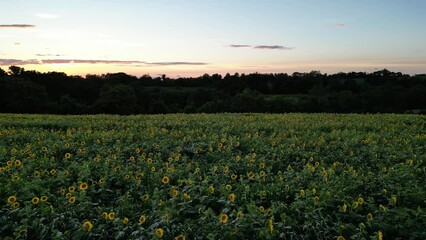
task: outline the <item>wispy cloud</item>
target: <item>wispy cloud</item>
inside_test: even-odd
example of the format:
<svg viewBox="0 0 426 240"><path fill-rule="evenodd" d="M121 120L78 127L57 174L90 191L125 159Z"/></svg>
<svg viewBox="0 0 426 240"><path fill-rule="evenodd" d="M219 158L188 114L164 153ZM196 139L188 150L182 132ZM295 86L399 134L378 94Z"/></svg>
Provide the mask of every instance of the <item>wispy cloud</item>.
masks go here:
<svg viewBox="0 0 426 240"><path fill-rule="evenodd" d="M147 63L145 64L152 65L168 66L177 65L208 65L208 63L200 62L153 62L151 63Z"/></svg>
<svg viewBox="0 0 426 240"><path fill-rule="evenodd" d="M69 64L73 63L82 64L137 64L144 63L146 62L140 61L132 61L112 60L96 60L76 59L48 59L46 60L40 60L40 63L45 64Z"/></svg>
<svg viewBox="0 0 426 240"><path fill-rule="evenodd" d="M295 48L289 47L278 45L255 45L237 44L230 44L229 47L236 48L244 48L261 49L278 50L291 50Z"/></svg>
<svg viewBox="0 0 426 240"><path fill-rule="evenodd" d="M333 25L336 27L346 27L347 25L342 23L338 23L338 24Z"/></svg>
<svg viewBox="0 0 426 240"><path fill-rule="evenodd" d="M36 25L24 24L0 24L0 28L32 28L36 27Z"/></svg>
<svg viewBox="0 0 426 240"><path fill-rule="evenodd" d="M34 14L38 17L44 19L54 19L58 18L58 16L53 14L41 13L36 13L38 14Z"/></svg>
<svg viewBox="0 0 426 240"><path fill-rule="evenodd" d="M334 28L344 28L348 27L348 25L343 23L336 23L332 24L326 24L325 27Z"/></svg>
<svg viewBox="0 0 426 240"><path fill-rule="evenodd" d="M258 45L253 47L255 49L263 49L280 50L290 50L294 49L292 47L288 47L277 45Z"/></svg>
<svg viewBox="0 0 426 240"><path fill-rule="evenodd" d="M134 61L112 60L75 59L43 59L39 60L35 59L26 60L14 59L0 59L0 66L11 65L28 65L51 64L112 64L124 66L124 65L129 66L135 66L139 67L148 66L166 66L187 65L206 65L209 63L199 62L156 62ZM61 55L36 54L36 56L59 56Z"/></svg>
<svg viewBox="0 0 426 240"><path fill-rule="evenodd" d="M236 48L243 48L252 47L252 45L238 44L233 44L229 45L229 47Z"/></svg>
<svg viewBox="0 0 426 240"><path fill-rule="evenodd" d="M65 55L55 54L35 54L35 56L44 57L58 57L63 56Z"/></svg>
<svg viewBox="0 0 426 240"><path fill-rule="evenodd" d="M10 59L0 59L0 66L20 65L30 65L39 64L41 63L37 60L33 59L28 60Z"/></svg>

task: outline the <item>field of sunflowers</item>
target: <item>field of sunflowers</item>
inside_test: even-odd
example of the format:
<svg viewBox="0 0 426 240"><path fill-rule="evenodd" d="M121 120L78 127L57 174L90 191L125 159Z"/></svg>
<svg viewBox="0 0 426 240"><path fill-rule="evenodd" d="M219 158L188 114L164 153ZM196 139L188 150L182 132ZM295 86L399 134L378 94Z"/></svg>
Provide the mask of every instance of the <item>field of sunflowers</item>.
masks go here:
<svg viewBox="0 0 426 240"><path fill-rule="evenodd" d="M0 114L0 238L9 239L269 239L426 239L426 117L422 115L257 114L220 114L117 116L106 115L86 116L68 116Z"/></svg>

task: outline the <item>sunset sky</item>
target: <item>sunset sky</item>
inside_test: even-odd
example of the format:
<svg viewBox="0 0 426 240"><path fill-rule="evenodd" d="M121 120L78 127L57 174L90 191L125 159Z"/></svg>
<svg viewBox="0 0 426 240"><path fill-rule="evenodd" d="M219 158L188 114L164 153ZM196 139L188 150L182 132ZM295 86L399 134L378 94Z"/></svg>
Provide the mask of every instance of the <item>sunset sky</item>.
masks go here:
<svg viewBox="0 0 426 240"><path fill-rule="evenodd" d="M372 72L384 68L409 74L426 73L426 0L333 0L275 0L167 0L125 0L15 0L1 2L0 27L0 67L6 70L11 65L18 65L26 69L44 72L59 71L72 75L79 75L124 72L135 76L166 74L171 77L184 76L197 76L207 73L249 73L254 72L271 73L319 70L323 73L358 71Z"/></svg>

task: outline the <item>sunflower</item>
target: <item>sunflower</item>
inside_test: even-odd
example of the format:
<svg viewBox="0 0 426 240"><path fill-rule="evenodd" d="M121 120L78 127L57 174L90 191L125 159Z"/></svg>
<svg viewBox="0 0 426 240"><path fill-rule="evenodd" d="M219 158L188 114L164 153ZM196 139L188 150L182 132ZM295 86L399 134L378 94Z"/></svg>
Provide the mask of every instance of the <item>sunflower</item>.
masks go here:
<svg viewBox="0 0 426 240"><path fill-rule="evenodd" d="M259 175L261 177L265 177L265 175L266 175L264 171L261 171Z"/></svg>
<svg viewBox="0 0 426 240"><path fill-rule="evenodd" d="M222 224L226 224L228 220L228 215L224 213L222 213L221 215L220 213L219 219Z"/></svg>
<svg viewBox="0 0 426 240"><path fill-rule="evenodd" d="M167 176L164 176L161 181L162 181L163 184L168 184L170 180Z"/></svg>
<svg viewBox="0 0 426 240"><path fill-rule="evenodd" d="M174 238L176 240L186 240L186 237L184 235L180 235Z"/></svg>
<svg viewBox="0 0 426 240"><path fill-rule="evenodd" d="M139 219L139 223L141 224L145 223L145 222L147 219L146 215L141 215Z"/></svg>
<svg viewBox="0 0 426 240"><path fill-rule="evenodd" d="M142 196L142 200L145 201L147 201L149 199L149 195L147 194L146 194Z"/></svg>
<svg viewBox="0 0 426 240"><path fill-rule="evenodd" d="M342 211L345 212L347 211L347 206L345 202L342 207Z"/></svg>
<svg viewBox="0 0 426 240"><path fill-rule="evenodd" d="M69 203L74 204L76 200L76 198L75 197L71 197L68 199Z"/></svg>
<svg viewBox="0 0 426 240"><path fill-rule="evenodd" d="M48 198L47 196L43 196L40 198L41 202L45 202L49 199Z"/></svg>
<svg viewBox="0 0 426 240"><path fill-rule="evenodd" d="M361 197L360 198L359 197L357 201L361 206L364 202L364 199Z"/></svg>
<svg viewBox="0 0 426 240"><path fill-rule="evenodd" d="M300 196L304 197L305 195L305 190L301 189L300 192Z"/></svg>
<svg viewBox="0 0 426 240"><path fill-rule="evenodd" d="M104 178L100 178L98 182L100 183L98 184L104 184L105 183L105 179Z"/></svg>
<svg viewBox="0 0 426 240"><path fill-rule="evenodd" d="M372 213L368 213L367 216L367 220L369 221L373 220L373 216Z"/></svg>
<svg viewBox="0 0 426 240"><path fill-rule="evenodd" d="M111 220L113 220L115 217L115 212L111 212L108 214L108 218Z"/></svg>
<svg viewBox="0 0 426 240"><path fill-rule="evenodd" d="M235 194L233 193L229 195L229 200L232 202L236 201L235 200Z"/></svg>
<svg viewBox="0 0 426 240"><path fill-rule="evenodd" d="M76 187L72 186L68 188L69 192L71 192L71 193L75 191L75 188Z"/></svg>
<svg viewBox="0 0 426 240"><path fill-rule="evenodd" d="M108 217L108 213L107 212L103 212L101 215L101 216L103 219L107 219Z"/></svg>
<svg viewBox="0 0 426 240"><path fill-rule="evenodd" d="M155 235L160 238L162 238L164 234L164 230L161 228L157 228L155 231Z"/></svg>
<svg viewBox="0 0 426 240"><path fill-rule="evenodd" d="M213 186L212 185L208 187L208 191L210 194L214 193L214 189L215 190Z"/></svg>
<svg viewBox="0 0 426 240"><path fill-rule="evenodd" d="M65 156L66 159L68 159L72 156L71 155L70 153L66 153Z"/></svg>
<svg viewBox="0 0 426 240"><path fill-rule="evenodd" d="M40 177L41 173L38 171L34 171L34 175L33 173L34 177Z"/></svg>
<svg viewBox="0 0 426 240"><path fill-rule="evenodd" d="M377 235L377 239L380 240L382 240L383 239L383 235L382 231L378 231Z"/></svg>
<svg viewBox="0 0 426 240"><path fill-rule="evenodd" d="M342 236L338 236L337 239L338 240L344 240L346 239Z"/></svg>
<svg viewBox="0 0 426 240"><path fill-rule="evenodd" d="M268 222L269 229L270 233L272 233L274 229L273 221L271 218Z"/></svg>
<svg viewBox="0 0 426 240"><path fill-rule="evenodd" d="M232 180L236 180L237 179L237 175L236 174L232 174L231 177Z"/></svg>
<svg viewBox="0 0 426 240"><path fill-rule="evenodd" d="M19 175L15 173L12 177L12 181L18 181L20 179Z"/></svg>
<svg viewBox="0 0 426 240"><path fill-rule="evenodd" d="M186 193L184 193L183 196L186 200L190 200L191 197L190 194Z"/></svg>
<svg viewBox="0 0 426 240"><path fill-rule="evenodd" d="M22 165L22 162L19 160L15 160L15 166L19 166L18 167Z"/></svg>
<svg viewBox="0 0 426 240"><path fill-rule="evenodd" d="M81 183L79 187L81 189L79 190L86 191L88 188L88 184L84 182L82 183Z"/></svg>
<svg viewBox="0 0 426 240"><path fill-rule="evenodd" d="M40 199L38 197L34 197L32 200L32 203L36 205L37 204L39 203Z"/></svg>
<svg viewBox="0 0 426 240"><path fill-rule="evenodd" d="M355 203L354 201L353 208L353 209L357 209L359 207L359 203L357 200Z"/></svg>
<svg viewBox="0 0 426 240"><path fill-rule="evenodd" d="M177 197L179 195L179 191L177 189L173 189L172 192L172 197Z"/></svg>
<svg viewBox="0 0 426 240"><path fill-rule="evenodd" d="M126 216L122 221L122 223L126 225L127 223L128 225L129 220Z"/></svg>
<svg viewBox="0 0 426 240"><path fill-rule="evenodd" d="M250 171L247 175L249 179L253 179L255 177L255 173L251 172Z"/></svg>
<svg viewBox="0 0 426 240"><path fill-rule="evenodd" d="M93 229L93 224L89 221L85 221L83 224L83 229L85 229L87 231L91 231L92 227Z"/></svg>
<svg viewBox="0 0 426 240"><path fill-rule="evenodd" d="M396 204L397 202L397 196L396 195L392 195L391 200L393 204Z"/></svg>
<svg viewBox="0 0 426 240"><path fill-rule="evenodd" d="M12 195L14 196L9 196L7 200L8 203L11 204L15 203L17 199L16 196Z"/></svg>
<svg viewBox="0 0 426 240"><path fill-rule="evenodd" d="M315 200L313 201L319 201L321 199L317 196L316 195L313 199Z"/></svg>
<svg viewBox="0 0 426 240"><path fill-rule="evenodd" d="M226 190L230 191L231 189L232 191L232 186L228 184L225 186Z"/></svg>
<svg viewBox="0 0 426 240"><path fill-rule="evenodd" d="M12 204L12 207L15 209L19 207L21 205L17 202L16 202Z"/></svg>

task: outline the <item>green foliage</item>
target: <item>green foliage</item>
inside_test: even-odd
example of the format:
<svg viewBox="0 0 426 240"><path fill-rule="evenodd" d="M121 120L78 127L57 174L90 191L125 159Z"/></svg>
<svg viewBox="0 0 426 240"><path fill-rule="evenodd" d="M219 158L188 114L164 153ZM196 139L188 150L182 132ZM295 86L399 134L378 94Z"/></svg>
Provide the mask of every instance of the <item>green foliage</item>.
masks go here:
<svg viewBox="0 0 426 240"><path fill-rule="evenodd" d="M162 239L173 239L181 234L188 239L337 239L340 235L347 239L378 239L379 233L383 234L383 239L424 239L426 220L426 175L425 158L426 118L421 115L288 114L282 115L258 114L221 114L122 116L103 115L97 116L69 116L0 114L0 231L3 239L154 239L162 234Z"/></svg>
<svg viewBox="0 0 426 240"><path fill-rule="evenodd" d="M426 113L426 82L423 75L410 76L383 70L371 73L359 72L340 73L329 75L314 71L307 73L281 74L227 74L223 77L217 74L198 77L171 79L164 76L155 78L145 75L139 78L123 73L111 73L99 75L88 75L84 78L79 76L68 76L64 73L58 72L41 73L12 65L7 73L0 68L0 113L11 113L97 114L101 113L126 115L135 114L186 113L222 113L227 112L242 113L246 112L273 113L305 112L364 113Z"/></svg>

